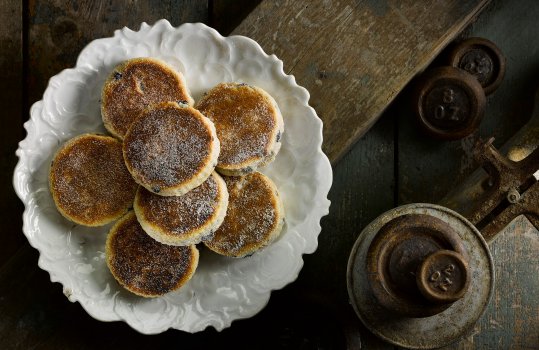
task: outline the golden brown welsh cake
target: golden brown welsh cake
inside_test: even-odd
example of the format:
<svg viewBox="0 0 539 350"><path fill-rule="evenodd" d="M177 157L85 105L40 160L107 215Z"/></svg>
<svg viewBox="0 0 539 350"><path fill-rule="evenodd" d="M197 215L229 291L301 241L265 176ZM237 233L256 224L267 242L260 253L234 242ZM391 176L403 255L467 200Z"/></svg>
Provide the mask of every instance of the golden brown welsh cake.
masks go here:
<svg viewBox="0 0 539 350"><path fill-rule="evenodd" d="M182 196L160 196L148 191L142 185L137 192L134 204L134 209L138 220L146 233L159 242L166 244L182 246L186 245L197 244L210 235L220 226L224 219L228 204L228 193L225 181L214 171L211 176L202 184Z"/></svg>
<svg viewBox="0 0 539 350"><path fill-rule="evenodd" d="M276 188L272 181L268 177L258 172L239 177L224 177L229 193L229 203L226 216L223 223L217 230L212 238L203 242L207 247L218 254L234 257L243 257L251 254L270 243L278 237L284 224L284 209Z"/></svg>
<svg viewBox="0 0 539 350"><path fill-rule="evenodd" d="M121 139L123 138L132 122L150 105L170 101L182 102L186 104L192 105L193 101L186 86L183 76L165 63L155 58L135 58L123 62L114 68L104 85L102 92L102 100L101 109L104 125L111 134Z"/></svg>
<svg viewBox="0 0 539 350"><path fill-rule="evenodd" d="M220 146L213 123L192 107L171 102L166 102L151 107L143 112L139 118L131 125L124 139L123 148L124 159L129 171L137 182L151 192L164 196L179 196L202 184L210 175L213 171L217 162Z"/></svg>
<svg viewBox="0 0 539 350"><path fill-rule="evenodd" d="M106 259L108 267L117 281L126 289L138 295L146 297L156 297L178 289L186 283L192 276L197 268L199 255L197 248L193 245L180 247L162 244L156 241L146 234L138 222L134 213L130 211L116 223L109 232L106 243Z"/></svg>
<svg viewBox="0 0 539 350"><path fill-rule="evenodd" d="M69 220L82 225L91 226L100 226L115 220L122 216L132 206L136 190L138 186L132 178L127 169L123 160L121 143L115 138L101 135L83 134L68 141L57 152L51 165L49 176L49 186L54 201L60 213Z"/></svg>
<svg viewBox="0 0 539 350"><path fill-rule="evenodd" d="M254 171L258 168L267 164L273 160L281 147L281 139L284 127L281 113L274 99L262 89L245 84L235 83L221 83L216 86L206 93L196 106L202 113L214 122L217 130L217 135L221 143L221 151L218 161L217 168L220 173L234 176L243 175Z"/></svg>

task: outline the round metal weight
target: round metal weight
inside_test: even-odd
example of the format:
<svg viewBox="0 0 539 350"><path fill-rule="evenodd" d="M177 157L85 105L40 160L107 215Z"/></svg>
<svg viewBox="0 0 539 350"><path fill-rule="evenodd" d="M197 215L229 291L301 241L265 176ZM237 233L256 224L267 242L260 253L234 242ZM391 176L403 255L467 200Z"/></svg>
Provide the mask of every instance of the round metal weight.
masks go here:
<svg viewBox="0 0 539 350"><path fill-rule="evenodd" d="M419 123L423 130L432 137L444 140L454 140L462 138L474 132L478 127L484 115L486 99L483 89L477 80L471 75L460 69L448 66L444 67L433 68L422 75L415 86L413 105Z"/></svg>
<svg viewBox="0 0 539 350"><path fill-rule="evenodd" d="M459 214L442 206L430 204L412 204L399 207L384 213L368 225L359 236L353 248L349 258L347 274L348 291L352 306L360 319L371 332L388 342L398 346L415 349L431 349L441 347L454 342L469 332L485 310L492 295L494 284L494 269L492 259L487 245L480 233L472 224ZM462 248L466 252L467 270L469 277L469 285L460 287L465 290L464 295L443 311L432 316L419 318L402 315L391 311L381 304L375 295L369 281L368 260L369 247L381 229L392 220L405 215L428 215L445 222L458 234ZM434 256L432 263L425 260L427 268L436 267L436 262L446 258ZM460 293L455 289L455 294Z"/></svg>
<svg viewBox="0 0 539 350"><path fill-rule="evenodd" d="M468 271L467 262L463 256L455 251L447 250L439 250L426 258L422 263L416 276L417 284L424 297L436 303L444 303L455 302L464 296L468 288L470 279Z"/></svg>
<svg viewBox="0 0 539 350"><path fill-rule="evenodd" d="M476 77L476 78L482 86L486 95L489 95L497 89L501 83L505 74L506 60L497 46L489 40L482 38L469 38L457 44L448 54L448 61L449 65L462 69Z"/></svg>
<svg viewBox="0 0 539 350"><path fill-rule="evenodd" d="M454 278L467 274L453 267L448 276L442 271L432 271L433 274L437 272L441 275L432 283L427 283L422 279L417 278L422 268L426 271L448 260L442 256L438 252L454 252L465 261L467 254L457 232L447 223L431 215L417 214L399 216L389 222L381 228L371 242L367 254L367 265L369 282L372 290L379 303L387 309L408 317L423 317L435 315L446 309L459 298L454 299L454 287L461 283ZM433 261L425 265L426 260ZM430 284L435 285L431 289ZM440 268L445 269L446 265ZM452 285L446 287L448 283Z"/></svg>

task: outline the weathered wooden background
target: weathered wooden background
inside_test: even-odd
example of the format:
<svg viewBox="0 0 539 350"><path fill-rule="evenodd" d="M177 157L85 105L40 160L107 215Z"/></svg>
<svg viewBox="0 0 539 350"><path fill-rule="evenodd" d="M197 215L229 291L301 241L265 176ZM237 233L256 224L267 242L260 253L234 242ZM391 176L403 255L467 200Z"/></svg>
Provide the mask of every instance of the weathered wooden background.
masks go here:
<svg viewBox="0 0 539 350"><path fill-rule="evenodd" d="M470 151L477 137L496 136L496 145L501 145L526 122L531 113L533 96L539 80L539 47L537 43L539 4L532 0L518 2L495 0L461 36L483 36L497 43L508 58L507 76L501 87L488 100L487 115L478 132L463 140L443 144L427 139L416 131L407 103L407 89L400 89L450 41L485 1L264 1L252 12L260 0L125 1L0 0L0 103L2 107L0 134L0 217L2 224L2 243L0 247L0 349L28 349L161 348L173 346L189 349L228 348L292 349L393 348L370 335L359 322L348 304L345 276L348 254L361 229L382 212L400 204L414 202L435 202L474 169ZM285 70L294 73L299 84L307 87L312 95L311 103L327 122L325 134L330 141L324 146L333 159L342 158L334 166L334 184L330 194L332 205L329 215L323 219L318 252L304 257L305 265L297 281L272 295L268 306L254 318L234 322L231 328L219 333L211 329L193 335L173 330L154 336L142 336L121 322L104 323L93 320L79 305L70 303L64 296L60 285L51 283L47 273L37 267L37 252L29 246L21 231L22 206L12 190L11 181L17 143L25 135L21 124L27 119L30 105L41 98L48 79L63 69L74 65L79 51L92 39L112 35L113 30L125 26L137 28L143 20L150 23L165 17L174 25L197 21L205 22L226 35L232 32L254 37L270 53L275 53L284 60ZM498 276L497 291L489 309L470 337L453 346L460 348L537 348L539 344L539 260L539 232L521 218L491 244ZM387 43L402 31L398 45L371 52L359 50L362 40L373 40L370 44ZM399 45L403 45L405 56L413 45L421 46L402 71L396 65L408 57L398 57ZM370 126L385 108L382 119L344 155L344 150L362 133L359 125ZM333 62L326 53L319 61L311 59L326 49L340 53ZM444 5L453 10L426 17L426 8L442 11ZM365 125L353 119L372 116ZM379 22L385 15L388 19L383 28ZM370 109L355 110L362 103Z"/></svg>
<svg viewBox="0 0 539 350"><path fill-rule="evenodd" d="M248 35L257 41L266 51L274 53L285 62L285 72L298 76L311 94L311 103L324 123L324 151L333 163L340 159L357 140L369 130L383 111L407 83L429 63L487 4L489 0L407 1L288 1L263 1L233 33Z"/></svg>

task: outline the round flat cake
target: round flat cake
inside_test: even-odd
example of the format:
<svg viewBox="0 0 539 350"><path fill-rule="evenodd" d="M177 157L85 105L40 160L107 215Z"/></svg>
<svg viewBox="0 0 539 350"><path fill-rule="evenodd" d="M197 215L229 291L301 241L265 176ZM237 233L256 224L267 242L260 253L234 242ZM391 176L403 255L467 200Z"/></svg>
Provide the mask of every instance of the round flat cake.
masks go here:
<svg viewBox="0 0 539 350"><path fill-rule="evenodd" d="M134 209L138 220L147 234L161 243L179 246L197 244L214 233L224 220L228 204L228 193L225 181L214 171L211 176L202 184L182 196L160 196L148 191L143 186L139 187L134 203Z"/></svg>
<svg viewBox="0 0 539 350"><path fill-rule="evenodd" d="M193 275L198 265L199 252L194 245L180 247L161 244L146 234L138 222L134 213L130 211L114 225L107 236L106 247L106 262L115 279L125 288L135 294L145 297L156 297L178 289L186 283Z"/></svg>
<svg viewBox="0 0 539 350"><path fill-rule="evenodd" d="M284 209L276 187L270 179L258 172L239 177L224 177L229 194L229 203L225 219L212 238L204 241L205 245L211 250L219 254L232 257L242 257L250 255L275 240L281 232L284 222Z"/></svg>
<svg viewBox="0 0 539 350"><path fill-rule="evenodd" d="M218 159L217 168L219 172L225 175L238 176L253 172L258 168L265 165L274 160L281 146L281 140L284 129L283 118L275 100L265 91L257 87L239 83L221 83L216 86L206 93L204 97L197 103L196 108L214 122L221 145L221 152Z"/></svg>
<svg viewBox="0 0 539 350"><path fill-rule="evenodd" d="M123 148L124 159L129 171L137 182L151 192L164 196L179 196L184 194L203 183L213 171L217 162L220 146L213 123L194 108L172 102L165 102L151 107L143 112L139 118L131 125L124 139Z"/></svg>
<svg viewBox="0 0 539 350"><path fill-rule="evenodd" d="M121 142L112 137L92 134L84 134L67 141L57 152L50 167L49 178L49 185L52 197L60 213L68 219L76 223L87 226L101 226L117 219L127 212L132 205L138 185L133 180L124 163Z"/></svg>
<svg viewBox="0 0 539 350"><path fill-rule="evenodd" d="M183 76L165 63L155 58L135 58L123 62L114 68L105 83L102 92L101 114L105 126L110 133L122 140L130 126L148 106L162 102L174 101L192 105L193 101L186 86Z"/></svg>

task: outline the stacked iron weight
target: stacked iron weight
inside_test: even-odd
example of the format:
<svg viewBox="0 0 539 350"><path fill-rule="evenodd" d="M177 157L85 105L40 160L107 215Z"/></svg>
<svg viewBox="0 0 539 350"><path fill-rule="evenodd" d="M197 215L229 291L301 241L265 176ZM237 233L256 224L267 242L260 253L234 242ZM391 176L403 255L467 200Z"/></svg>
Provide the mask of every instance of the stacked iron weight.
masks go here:
<svg viewBox="0 0 539 350"><path fill-rule="evenodd" d="M419 125L423 132L434 138L442 140L454 140L464 138L478 129L485 112L486 96L492 94L501 83L505 74L505 58L495 44L485 38L470 38L457 44L450 49L445 57L446 66L438 67L430 69L420 76L415 86L412 101L412 106Z"/></svg>

